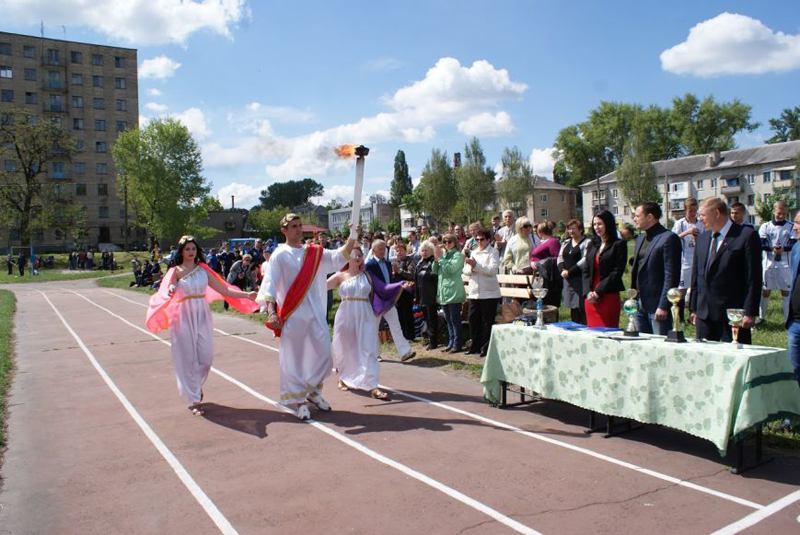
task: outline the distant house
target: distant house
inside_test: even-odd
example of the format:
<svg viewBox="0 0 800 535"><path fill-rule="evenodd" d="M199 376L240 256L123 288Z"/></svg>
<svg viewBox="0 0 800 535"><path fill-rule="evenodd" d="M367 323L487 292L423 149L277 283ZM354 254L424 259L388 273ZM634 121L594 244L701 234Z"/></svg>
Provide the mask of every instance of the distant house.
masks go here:
<svg viewBox="0 0 800 535"><path fill-rule="evenodd" d="M230 210L209 211L206 220L200 222L200 226L205 226L213 228L220 232L212 237L199 240L202 248L215 247L221 242L229 239L236 238L248 237L245 228L248 210L244 209L228 209Z"/></svg>
<svg viewBox="0 0 800 535"><path fill-rule="evenodd" d="M800 140L781 143L769 144L751 148L711 153L653 162L656 172L658 189L661 194L665 218L676 219L683 217L683 201L690 196L700 201L713 196L723 197L728 204L741 201L747 208L749 221L755 224L755 201L761 196L772 193L777 189L791 188L798 199L798 184L794 177L797 155L800 150ZM618 189L615 171L581 186L584 210L584 223L589 226L593 214L603 209L608 209L622 222L632 222L631 210Z"/></svg>
<svg viewBox="0 0 800 535"><path fill-rule="evenodd" d="M539 222L546 220L557 223L561 220L565 223L572 219L577 217L578 210L577 205L577 197L579 189L557 183L544 177L537 177L534 188L535 192L533 196L528 198L525 214L515 212L515 217L526 216L532 221ZM508 207L499 202L498 211L503 211ZM495 183L502 184L502 178Z"/></svg>
<svg viewBox="0 0 800 535"><path fill-rule="evenodd" d="M306 223L310 220L309 215L315 220L317 225L325 229L328 229L328 211L325 207L316 205L312 203L308 203L303 205L297 206L292 209L292 212L300 215Z"/></svg>
<svg viewBox="0 0 800 535"><path fill-rule="evenodd" d="M385 229L392 218L392 209L391 205L384 203L371 203L360 206L360 217L362 228L365 232L369 229L373 220L377 219L382 227ZM347 207L328 211L328 227L332 232L340 231L349 225L352 212L352 207Z"/></svg>

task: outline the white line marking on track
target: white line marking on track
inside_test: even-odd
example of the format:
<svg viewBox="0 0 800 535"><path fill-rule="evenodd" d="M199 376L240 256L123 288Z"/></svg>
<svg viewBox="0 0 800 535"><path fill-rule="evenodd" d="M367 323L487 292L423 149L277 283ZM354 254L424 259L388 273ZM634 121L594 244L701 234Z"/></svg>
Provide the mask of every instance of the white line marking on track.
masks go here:
<svg viewBox="0 0 800 535"><path fill-rule="evenodd" d="M529 535L541 535L539 532L460 492L424 474L385 456L314 420L307 420L308 424L379 462L395 469L496 520L517 532ZM265 396L238 380L216 368L212 366L211 371L253 396L283 411L294 415L294 411ZM138 326L77 292L73 290L74 294L130 326L164 343L171 346L170 342L159 337L147 330ZM254 341L250 341L259 345L267 346Z"/></svg>
<svg viewBox="0 0 800 535"><path fill-rule="evenodd" d="M488 425L504 429L557 446L565 448L647 475L739 504L757 510L764 509L763 505L719 491L652 470L606 455L543 435L534 432L526 431L515 426L454 407L384 385L379 386L396 393L482 422ZM243 337L235 335L229 335L234 337L274 351L279 351L268 345ZM105 290L108 294L140 306L147 306L115 293ZM229 334L220 330L214 329L224 335Z"/></svg>
<svg viewBox="0 0 800 535"><path fill-rule="evenodd" d="M119 389L102 367L92 353L47 296L43 292L39 292L51 307L68 331L78 344L92 365L129 414L173 470L186 487L223 534L234 535L238 533L177 459Z"/></svg>
<svg viewBox="0 0 800 535"><path fill-rule="evenodd" d="M800 500L800 489L788 495L737 521L714 532L712 535L734 535L752 526ZM800 516L797 520L800 521Z"/></svg>

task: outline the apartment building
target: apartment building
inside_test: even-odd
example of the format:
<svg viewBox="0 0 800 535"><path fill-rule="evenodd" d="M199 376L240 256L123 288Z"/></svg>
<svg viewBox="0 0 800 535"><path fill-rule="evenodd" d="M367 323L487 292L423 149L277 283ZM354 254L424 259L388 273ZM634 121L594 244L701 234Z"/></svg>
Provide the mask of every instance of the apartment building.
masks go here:
<svg viewBox="0 0 800 535"><path fill-rule="evenodd" d="M391 205L383 203L371 203L360 206L360 216L362 228L366 232L370 227L374 219L377 220L381 226L385 229L392 218L392 209ZM328 229L335 232L341 230L350 224L350 220L352 213L352 208L348 207L328 211Z"/></svg>
<svg viewBox="0 0 800 535"><path fill-rule="evenodd" d="M14 108L23 108L39 117L60 124L76 138L80 152L70 161L53 161L43 171L42 179L54 184L65 198L71 198L85 208L88 230L87 245L124 242L124 208L117 187L112 148L120 132L138 126L138 98L137 53L135 49L114 47L0 32L0 112ZM50 229L31 237L35 246L52 250L70 248L73 240L59 229ZM0 228L0 243L14 245L19 243L19 232L13 228ZM131 241L143 241L145 236L131 233ZM3 161L5 170L13 169L13 161Z"/></svg>

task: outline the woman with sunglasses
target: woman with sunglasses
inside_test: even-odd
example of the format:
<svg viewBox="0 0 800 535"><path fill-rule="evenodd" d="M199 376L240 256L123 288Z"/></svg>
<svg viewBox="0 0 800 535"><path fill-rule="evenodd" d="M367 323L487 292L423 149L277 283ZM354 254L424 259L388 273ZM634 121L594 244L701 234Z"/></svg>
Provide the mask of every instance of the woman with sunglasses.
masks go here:
<svg viewBox="0 0 800 535"><path fill-rule="evenodd" d="M466 299L466 294L461 276L464 265L464 257L459 251L459 245L455 235L448 233L443 236L443 246L435 249L435 260L433 266L433 272L438 275L437 299L443 310L449 333L448 346L442 351L454 353L462 351L462 338L461 307Z"/></svg>
<svg viewBox="0 0 800 535"><path fill-rule="evenodd" d="M203 388L212 364L214 331L212 315L209 304L223 298L241 313L253 313L259 309L255 301L258 292L245 292L227 283L206 264L202 249L192 236L183 236L179 242L177 251L172 260L168 271L160 285L158 292L151 297L145 326L152 332L156 333L171 327L171 351L180 395L191 404L189 408L194 415L202 415Z"/></svg>
<svg viewBox="0 0 800 535"><path fill-rule="evenodd" d="M499 265L499 255L496 249L490 244L491 232L485 229L479 229L475 237L477 247L465 261L464 274L469 276L468 294L469 310L469 324L472 341L471 346L467 354L478 354L482 357L486 356L491 330L494 323L501 294L497 277Z"/></svg>
<svg viewBox="0 0 800 535"><path fill-rule="evenodd" d="M503 262L507 272L511 274L531 274L533 270L530 265L530 253L538 244L538 237L532 236L532 224L527 217L521 216L516 221L516 234L509 239L506 244Z"/></svg>

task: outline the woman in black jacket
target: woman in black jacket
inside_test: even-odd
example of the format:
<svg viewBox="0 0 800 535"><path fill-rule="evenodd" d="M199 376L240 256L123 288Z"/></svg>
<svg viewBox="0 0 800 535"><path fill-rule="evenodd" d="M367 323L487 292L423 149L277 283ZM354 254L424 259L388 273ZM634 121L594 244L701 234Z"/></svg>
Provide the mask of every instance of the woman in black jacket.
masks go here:
<svg viewBox="0 0 800 535"><path fill-rule="evenodd" d="M627 242L618 238L616 223L613 214L606 210L593 217L593 239L587 250L586 256L589 273L589 286L586 290L586 313L588 326L619 327L619 319L621 303L619 292L625 290L622 278L625 270L627 257Z"/></svg>
<svg viewBox="0 0 800 535"><path fill-rule="evenodd" d="M434 254L434 245L426 239L419 247L420 259L416 266L415 283L415 294L417 304L421 307L427 328L429 342L425 349L435 349L438 344L438 315L437 294L438 276L433 272Z"/></svg>
<svg viewBox="0 0 800 535"><path fill-rule="evenodd" d="M582 222L576 219L571 219L567 225L568 238L563 243L559 256L557 268L563 281L563 304L571 309L571 321L586 325L585 298L585 287L588 283L588 269L586 257L586 251L591 241L584 233L584 227Z"/></svg>

